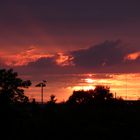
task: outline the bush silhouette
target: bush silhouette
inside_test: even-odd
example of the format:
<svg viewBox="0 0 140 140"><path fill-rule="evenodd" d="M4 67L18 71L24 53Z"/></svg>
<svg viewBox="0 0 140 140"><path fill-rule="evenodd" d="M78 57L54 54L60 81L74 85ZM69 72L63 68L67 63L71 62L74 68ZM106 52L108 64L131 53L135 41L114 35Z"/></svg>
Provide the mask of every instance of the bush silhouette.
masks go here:
<svg viewBox="0 0 140 140"><path fill-rule="evenodd" d="M1 103L14 102L12 103L23 102L21 103L29 101L28 100L28 96L27 98L24 94L24 88L28 88L31 84L32 83L28 80L29 81L23 81L22 79L18 78L18 73L13 71L13 69L5 70L7 69L0 69L0 99Z"/></svg>

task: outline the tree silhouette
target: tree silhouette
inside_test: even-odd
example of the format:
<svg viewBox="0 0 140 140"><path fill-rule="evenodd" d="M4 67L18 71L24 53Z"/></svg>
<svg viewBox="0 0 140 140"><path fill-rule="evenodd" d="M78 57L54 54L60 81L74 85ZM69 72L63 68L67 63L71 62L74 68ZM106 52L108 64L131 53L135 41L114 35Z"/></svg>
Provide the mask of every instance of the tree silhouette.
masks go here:
<svg viewBox="0 0 140 140"><path fill-rule="evenodd" d="M15 103L20 102L26 102L28 101L28 97L24 95L24 88L28 88L31 84L31 82L29 80L25 81L21 80L23 79L18 78L18 73L13 71L13 69L5 70L7 69L0 69L0 101L4 103L11 102Z"/></svg>
<svg viewBox="0 0 140 140"><path fill-rule="evenodd" d="M113 99L113 95L110 91L110 88L106 86L104 86L98 85L94 90L90 90L84 91L85 90L74 91L72 95L69 98L67 102L70 103L85 104L90 104L94 102L101 102L108 101Z"/></svg>
<svg viewBox="0 0 140 140"><path fill-rule="evenodd" d="M80 90L78 91L73 91L73 94L69 97L68 102L69 103L73 103L76 104L74 103L79 104L87 104L92 102L93 98L92 97L92 93L91 95L89 91Z"/></svg>
<svg viewBox="0 0 140 140"><path fill-rule="evenodd" d="M51 95L50 98L50 100L46 103L51 104L52 104L52 105L56 103L57 99L56 99L55 95Z"/></svg>
<svg viewBox="0 0 140 140"><path fill-rule="evenodd" d="M99 85L97 86L96 87L93 92L94 93L91 93L94 99L94 101L102 102L105 101L112 100L113 99L113 95L110 91L110 87L106 86Z"/></svg>

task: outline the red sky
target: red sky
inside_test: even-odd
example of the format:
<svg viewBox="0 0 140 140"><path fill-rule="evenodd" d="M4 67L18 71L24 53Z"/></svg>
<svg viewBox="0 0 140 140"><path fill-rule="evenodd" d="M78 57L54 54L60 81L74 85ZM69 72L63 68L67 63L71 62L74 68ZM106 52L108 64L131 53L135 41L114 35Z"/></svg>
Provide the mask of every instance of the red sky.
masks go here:
<svg viewBox="0 0 140 140"><path fill-rule="evenodd" d="M61 0L19 0L6 0L8 1L1 0L0 5L0 58L0 67L13 68L22 76L26 79L31 79L35 83L45 78L51 80L47 82L54 83L48 87L59 94L63 91L57 90L61 84L61 88L65 87L61 81L72 82L71 80L65 81L64 74L76 74L99 73L140 73L140 39L139 41L140 33L140 15L139 2L133 2L129 0L125 1L120 0L114 1L109 0L105 1L101 0L73 0L69 1ZM52 79L52 75L59 75L60 81L56 80L57 76ZM73 86L79 85L78 79ZM51 76L45 76L51 74ZM54 85L58 85L55 88Z"/></svg>

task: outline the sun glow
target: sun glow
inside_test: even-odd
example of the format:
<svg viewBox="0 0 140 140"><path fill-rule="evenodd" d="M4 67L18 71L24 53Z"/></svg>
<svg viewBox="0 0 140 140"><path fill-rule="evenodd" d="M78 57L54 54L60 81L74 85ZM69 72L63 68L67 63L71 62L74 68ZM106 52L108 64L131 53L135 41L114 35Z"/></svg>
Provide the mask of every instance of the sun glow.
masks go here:
<svg viewBox="0 0 140 140"><path fill-rule="evenodd" d="M75 89L75 91L80 90L94 90L96 86L96 85L100 85L109 86L112 93L118 98L120 97L127 100L136 100L140 98L140 73L137 73L133 74L95 74L90 77L89 75L85 74L79 74L53 75L47 75L43 78L48 79L49 82L48 83L49 85L45 88L44 93L44 101L48 101L51 94L53 94L57 92L57 94L55 94L58 102L61 101L66 101L70 96ZM39 102L41 98L40 89L32 86L27 90L26 95L27 95L31 98L36 98ZM94 79L94 82L92 83L88 83L84 80L86 79L90 78L88 79ZM56 83L59 87L59 88L56 87ZM55 79L55 81L53 80L50 79Z"/></svg>
<svg viewBox="0 0 140 140"><path fill-rule="evenodd" d="M94 83L94 80L89 78L87 78L86 77L85 82L91 84L89 83Z"/></svg>
<svg viewBox="0 0 140 140"><path fill-rule="evenodd" d="M84 91L90 90L94 90L95 88L95 86L74 86L72 89L76 91L79 90L86 90Z"/></svg>

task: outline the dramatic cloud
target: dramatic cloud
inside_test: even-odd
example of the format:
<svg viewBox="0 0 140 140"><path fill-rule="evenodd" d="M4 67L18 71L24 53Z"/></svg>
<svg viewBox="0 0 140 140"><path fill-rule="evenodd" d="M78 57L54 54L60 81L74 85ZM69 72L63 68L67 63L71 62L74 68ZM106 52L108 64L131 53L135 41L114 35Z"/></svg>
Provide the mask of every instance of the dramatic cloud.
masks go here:
<svg viewBox="0 0 140 140"><path fill-rule="evenodd" d="M117 64L121 64L123 61L124 55L125 57L125 51L124 53L120 41L105 41L104 43L91 47L87 49L77 50L79 51L72 52L72 54L74 57L74 62L77 66L84 67L93 67L104 66L108 66Z"/></svg>
<svg viewBox="0 0 140 140"><path fill-rule="evenodd" d="M72 52L71 53L74 58L73 60L76 67L83 69L88 69L89 71L104 72L137 72L135 71L139 72L139 66L138 68L139 63L138 58L140 57L140 53L139 52L140 48L134 54L134 50L137 48L132 49L132 46L130 50L129 47L124 47L123 43L122 42L118 40L119 41L105 41L105 42L91 47L86 49L83 49ZM131 60L133 60L133 62L128 62Z"/></svg>
<svg viewBox="0 0 140 140"><path fill-rule="evenodd" d="M19 68L15 65L18 70L19 71L23 71L30 74L31 76L36 75L37 77L37 73L40 73L40 75L51 74L61 74L90 73L96 72L111 73L115 72L119 73L124 72L139 72L139 51L136 52L138 53L131 53L134 52L133 49L129 49L129 47L124 47L124 44L119 40L115 41L106 41L100 44L90 47L86 49L82 49L65 53L59 53L50 55L42 55L42 56L37 54L31 56L31 59L27 59L25 54L25 60L21 57L22 58L18 60L23 60L27 63L24 67L22 64Z"/></svg>

